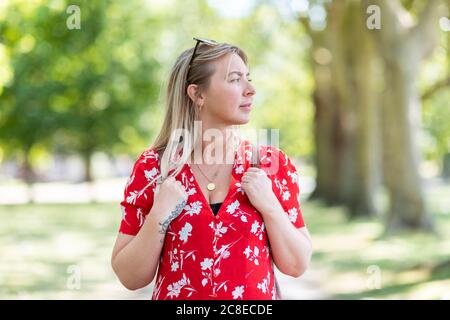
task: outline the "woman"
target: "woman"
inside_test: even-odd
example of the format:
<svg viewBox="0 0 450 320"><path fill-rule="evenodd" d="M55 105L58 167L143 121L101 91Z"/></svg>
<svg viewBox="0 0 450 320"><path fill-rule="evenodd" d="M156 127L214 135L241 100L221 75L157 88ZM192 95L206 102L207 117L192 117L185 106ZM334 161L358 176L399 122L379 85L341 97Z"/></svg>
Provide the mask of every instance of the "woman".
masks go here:
<svg viewBox="0 0 450 320"><path fill-rule="evenodd" d="M272 261L282 273L295 277L301 276L308 266L312 250L310 236L304 224L298 200L299 192L296 169L284 152L272 146L262 146L256 149L246 140L239 138L235 126L248 123L255 90L249 78L246 54L238 47L197 38L196 46L181 53L172 70L167 92L167 110L160 134L151 148L142 153L136 162L127 184L121 204L123 216L112 256L112 267L123 285L132 291L150 284L158 270L152 299L279 299ZM204 137L215 134L214 144ZM259 167L253 166L255 158L259 159Z"/></svg>

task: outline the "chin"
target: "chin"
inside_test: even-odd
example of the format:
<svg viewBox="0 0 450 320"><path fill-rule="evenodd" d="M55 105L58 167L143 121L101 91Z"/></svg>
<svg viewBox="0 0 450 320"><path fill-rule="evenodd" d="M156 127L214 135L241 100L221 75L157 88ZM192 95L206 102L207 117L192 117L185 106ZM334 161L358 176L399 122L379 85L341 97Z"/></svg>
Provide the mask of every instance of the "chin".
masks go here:
<svg viewBox="0 0 450 320"><path fill-rule="evenodd" d="M240 118L235 120L233 124L238 125L243 125L247 124L250 120L250 117L245 117L247 118Z"/></svg>

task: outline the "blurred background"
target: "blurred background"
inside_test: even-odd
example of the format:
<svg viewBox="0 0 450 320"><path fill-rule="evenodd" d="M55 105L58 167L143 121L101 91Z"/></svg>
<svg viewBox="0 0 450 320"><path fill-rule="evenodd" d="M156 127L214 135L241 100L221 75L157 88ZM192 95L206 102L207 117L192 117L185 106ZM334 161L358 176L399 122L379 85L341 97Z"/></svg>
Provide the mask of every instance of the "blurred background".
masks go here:
<svg viewBox="0 0 450 320"><path fill-rule="evenodd" d="M0 299L150 299L152 285L132 293L122 287L110 267L110 256L121 218L120 205L126 181L139 154L151 145L160 127L164 110L165 88L173 62L183 50L194 45L193 35L239 45L249 54L249 68L257 90L251 122L244 127L280 129L280 146L293 159L299 171L303 215L313 238L314 254L310 268L302 277L295 279L278 274L284 299L450 299L450 39L449 0L226 0L169 0L87 1L1 0L0 5Z"/></svg>

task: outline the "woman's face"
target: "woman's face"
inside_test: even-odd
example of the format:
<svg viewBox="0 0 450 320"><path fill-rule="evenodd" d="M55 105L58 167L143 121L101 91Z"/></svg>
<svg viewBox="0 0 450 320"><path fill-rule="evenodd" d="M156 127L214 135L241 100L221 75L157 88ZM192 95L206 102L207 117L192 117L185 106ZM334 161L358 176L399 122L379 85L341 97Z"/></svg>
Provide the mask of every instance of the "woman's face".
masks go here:
<svg viewBox="0 0 450 320"><path fill-rule="evenodd" d="M250 82L248 69L244 62L238 54L231 53L219 59L214 62L215 67L215 71L210 80L210 83L207 89L201 92L199 102L203 106L200 114L200 118L207 127L216 127L246 124L250 119L250 114L252 107L252 100L256 92L254 87Z"/></svg>

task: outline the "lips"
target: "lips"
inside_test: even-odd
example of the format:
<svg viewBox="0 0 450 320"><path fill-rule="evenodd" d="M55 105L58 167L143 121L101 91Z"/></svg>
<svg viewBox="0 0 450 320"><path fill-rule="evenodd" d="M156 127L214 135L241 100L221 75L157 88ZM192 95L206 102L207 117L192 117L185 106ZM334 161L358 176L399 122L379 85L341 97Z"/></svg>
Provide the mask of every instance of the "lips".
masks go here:
<svg viewBox="0 0 450 320"><path fill-rule="evenodd" d="M240 109L241 108L251 109L252 103L248 103L246 104L240 105Z"/></svg>

